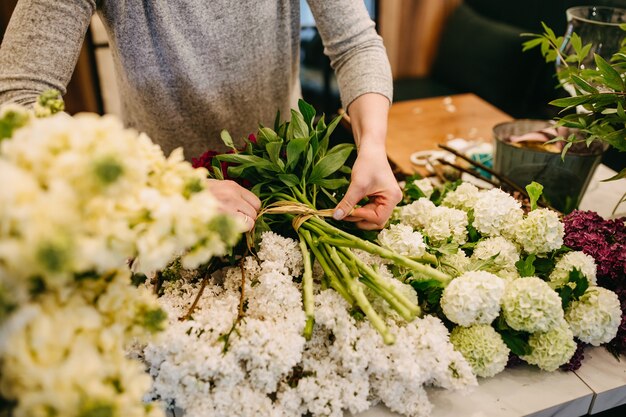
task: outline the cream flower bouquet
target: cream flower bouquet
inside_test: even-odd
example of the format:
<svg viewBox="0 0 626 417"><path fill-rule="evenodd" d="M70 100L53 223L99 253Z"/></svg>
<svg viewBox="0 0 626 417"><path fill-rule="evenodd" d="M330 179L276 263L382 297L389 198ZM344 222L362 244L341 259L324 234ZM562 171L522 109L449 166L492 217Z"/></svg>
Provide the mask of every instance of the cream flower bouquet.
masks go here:
<svg viewBox="0 0 626 417"><path fill-rule="evenodd" d="M183 160L182 150L176 150L167 158L147 136L127 129L114 117L83 114L72 117L60 111L62 102L55 93L45 93L32 111L16 106L5 106L0 111L0 316L0 407L16 417L73 416L162 416L162 408L142 402L151 382L141 363L126 356L126 348L134 340L146 340L165 327L166 315L147 286L135 287L149 274L165 267L179 256L186 267L194 269L216 255L223 255L236 241L243 228L234 221L218 213L217 202L204 187L206 171L193 168Z"/></svg>

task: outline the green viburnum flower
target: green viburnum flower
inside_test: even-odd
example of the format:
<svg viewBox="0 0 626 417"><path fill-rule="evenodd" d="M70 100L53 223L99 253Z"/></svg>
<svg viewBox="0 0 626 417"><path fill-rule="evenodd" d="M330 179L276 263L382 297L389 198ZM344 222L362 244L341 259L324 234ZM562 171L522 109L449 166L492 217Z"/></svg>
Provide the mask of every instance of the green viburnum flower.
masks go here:
<svg viewBox="0 0 626 417"><path fill-rule="evenodd" d="M507 363L510 351L499 334L489 325L480 324L469 327L455 327L450 334L450 341L456 350L460 352L472 367L475 374L481 377L491 377L503 371Z"/></svg>
<svg viewBox="0 0 626 417"><path fill-rule="evenodd" d="M618 297L615 293L607 289L600 287L590 287L579 299L572 302L566 311L565 318L576 337L582 341L597 346L603 343L607 343L615 337L622 319L622 314Z"/></svg>
<svg viewBox="0 0 626 417"><path fill-rule="evenodd" d="M453 322L463 326L469 326L475 324L489 324L497 317L500 311L500 301L505 289L505 282L494 274L484 271L470 271L452 280L444 290L441 300L441 306L446 317Z"/></svg>
<svg viewBox="0 0 626 417"><path fill-rule="evenodd" d="M512 328L519 331L534 332L550 330L563 321L563 311L561 298L546 282L536 277L525 277L509 282L502 298L502 311L507 324Z"/></svg>
<svg viewBox="0 0 626 417"><path fill-rule="evenodd" d="M572 270L577 269L586 277L590 285L596 285L596 266L594 258L580 251L573 251L565 254L557 261L554 268L549 277L550 284L555 287L559 287L565 285L569 280L569 275Z"/></svg>
<svg viewBox="0 0 626 417"><path fill-rule="evenodd" d="M519 356L524 360L530 364L536 365L540 368L547 371L555 371L560 366L568 362L575 353L577 346L572 332L564 320L560 325L549 331L535 333L530 336L528 343L532 349L532 353L528 355Z"/></svg>

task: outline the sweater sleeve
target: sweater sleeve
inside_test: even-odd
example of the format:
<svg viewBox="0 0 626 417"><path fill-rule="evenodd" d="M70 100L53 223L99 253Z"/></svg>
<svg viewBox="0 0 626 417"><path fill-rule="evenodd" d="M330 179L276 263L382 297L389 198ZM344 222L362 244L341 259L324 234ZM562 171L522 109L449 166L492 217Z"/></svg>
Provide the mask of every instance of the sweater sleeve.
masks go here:
<svg viewBox="0 0 626 417"><path fill-rule="evenodd" d="M96 7L96 0L20 0L13 13L0 48L0 104L9 102L32 106L40 92L53 88L65 94L67 85L71 79L91 17Z"/></svg>
<svg viewBox="0 0 626 417"><path fill-rule="evenodd" d="M367 93L378 93L383 95L391 101L393 92L391 71L389 61L381 38L376 32L374 23L369 16L363 0L338 0L334 1L320 0L307 0L310 6L325 47L324 51L331 61L331 65L336 73L343 107L347 109L350 103L361 95Z"/></svg>

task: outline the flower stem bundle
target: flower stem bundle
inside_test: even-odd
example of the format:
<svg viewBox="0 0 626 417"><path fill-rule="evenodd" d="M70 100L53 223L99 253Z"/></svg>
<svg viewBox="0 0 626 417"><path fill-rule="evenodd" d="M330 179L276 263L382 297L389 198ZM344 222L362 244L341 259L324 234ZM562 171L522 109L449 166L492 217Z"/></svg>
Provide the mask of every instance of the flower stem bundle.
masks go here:
<svg viewBox="0 0 626 417"><path fill-rule="evenodd" d="M304 333L307 338L311 336L314 322L313 301L313 271L311 257L318 261L324 272L323 285L334 289L358 311L366 316L388 344L393 343L395 339L371 303L370 297L382 297L402 318L409 321L420 315L420 308L372 268L360 259L355 250L361 250L388 260L411 271L415 279L436 280L447 283L451 277L427 264L436 262L433 256L428 255L416 260L375 244L356 229L348 231L349 225L334 225L322 218L329 217L349 184L351 171L348 161L354 149L354 145L344 143L329 147L330 136L341 118L336 118L327 126L322 116L315 124L315 109L301 99L298 111L292 109L290 122L279 124L279 114L273 129L261 125L257 135L249 136L243 149L236 148L229 134L222 131L222 140L233 151L211 158L199 158L207 163L211 176L219 179L232 178L247 186L263 201L263 208L251 237L255 238L268 229L299 240L305 262L302 280L303 300L307 321Z"/></svg>

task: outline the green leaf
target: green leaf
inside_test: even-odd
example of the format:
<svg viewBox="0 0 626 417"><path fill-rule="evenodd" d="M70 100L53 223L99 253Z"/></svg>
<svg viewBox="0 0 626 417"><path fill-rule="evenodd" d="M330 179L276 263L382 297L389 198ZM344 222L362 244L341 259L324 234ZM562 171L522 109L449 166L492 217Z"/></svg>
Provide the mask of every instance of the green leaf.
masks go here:
<svg viewBox="0 0 626 417"><path fill-rule="evenodd" d="M262 139L267 142L276 142L281 141L282 143L282 140L277 134L275 131L269 128L265 127L261 127L259 130L259 135L260 139ZM264 143L262 140L261 144Z"/></svg>
<svg viewBox="0 0 626 417"><path fill-rule="evenodd" d="M556 291L561 299L562 307L565 310L572 300L572 295L573 291L571 287L567 285L564 286L559 288Z"/></svg>
<svg viewBox="0 0 626 417"><path fill-rule="evenodd" d="M609 144L615 148L619 151L624 152L626 151L626 129L622 129L602 136L601 140Z"/></svg>
<svg viewBox="0 0 626 417"><path fill-rule="evenodd" d="M583 104L588 102L592 100L594 96L592 95L581 95L583 96L578 96L561 98L550 101L549 104L559 107L571 107Z"/></svg>
<svg viewBox="0 0 626 417"><path fill-rule="evenodd" d="M540 277L544 276L547 277L552 271L555 265L555 260L549 257L547 258L536 258L533 264L535 271L535 275Z"/></svg>
<svg viewBox="0 0 626 417"><path fill-rule="evenodd" d="M528 335L519 334L518 332L502 331L500 335L505 343L512 353L518 356L524 356L528 355L532 353L532 349L528 343Z"/></svg>
<svg viewBox="0 0 626 417"><path fill-rule="evenodd" d="M309 181L310 184L318 185L325 188L329 190L335 190L340 188L349 184L349 180L346 178L338 178L336 179L320 179L313 181Z"/></svg>
<svg viewBox="0 0 626 417"><path fill-rule="evenodd" d="M537 37L537 38L526 41L522 44L523 46L523 52L538 46L543 42L545 42L545 40L541 37ZM524 35L526 34L521 34Z"/></svg>
<svg viewBox="0 0 626 417"><path fill-rule="evenodd" d="M573 74L570 78L579 89L584 92L591 93L593 94L598 93L598 90L594 87L581 78Z"/></svg>
<svg viewBox="0 0 626 417"><path fill-rule="evenodd" d="M342 147L338 146L334 148L325 156L318 161L313 167L309 180L312 183L317 180L325 178L338 170L342 166L343 166L353 149L353 147ZM335 148L339 148L336 151Z"/></svg>
<svg viewBox="0 0 626 417"><path fill-rule="evenodd" d="M302 115L305 122L308 126L312 128L313 126L313 120L315 116L316 112L313 106L312 106L300 98L298 101L298 107Z"/></svg>
<svg viewBox="0 0 626 417"><path fill-rule="evenodd" d="M337 125L341 120L342 116L338 116L332 120L330 124L328 125L325 133L320 143L319 148L319 152L318 150L319 155L324 156L327 150L330 138L330 136L335 129Z"/></svg>
<svg viewBox="0 0 626 417"><path fill-rule="evenodd" d="M521 258L520 260L515 263L515 265L521 277L530 277L535 275L535 268L533 263L536 258L534 254L530 254L526 259Z"/></svg>
<svg viewBox="0 0 626 417"><path fill-rule="evenodd" d="M294 187L299 185L300 181L300 180L296 175L292 174L278 174L278 176L279 180L289 187Z"/></svg>
<svg viewBox="0 0 626 417"><path fill-rule="evenodd" d="M575 33L572 33L570 38L570 42L576 53L576 54L580 56L580 54L582 51L582 41L579 35Z"/></svg>
<svg viewBox="0 0 626 417"><path fill-rule="evenodd" d="M573 293L574 299L579 299L586 291L589 287L589 281L579 268L575 268L569 272L569 282L574 283Z"/></svg>
<svg viewBox="0 0 626 417"><path fill-rule="evenodd" d="M247 165L247 167L253 167L259 170L265 170L273 172L281 172L280 168L269 160L263 158L258 156L253 155L231 154L221 154L216 157L219 161L226 162L230 162L238 164Z"/></svg>
<svg viewBox="0 0 626 417"><path fill-rule="evenodd" d="M233 140L231 136L227 130L222 130L220 134L220 136L224 144L228 147L236 151L237 149L235 148Z"/></svg>
<svg viewBox="0 0 626 417"><path fill-rule="evenodd" d="M302 177L306 176L308 172L313 161L313 152L311 147L308 147L306 151L305 165L302 171Z"/></svg>
<svg viewBox="0 0 626 417"><path fill-rule="evenodd" d="M613 181L618 180L624 178L626 178L626 168L623 168L621 171L614 176L607 179L601 180L601 182Z"/></svg>
<svg viewBox="0 0 626 417"><path fill-rule="evenodd" d="M616 91L624 91L624 84L619 73L605 60L598 54L594 54L595 62L598 68L604 79L606 85Z"/></svg>
<svg viewBox="0 0 626 417"><path fill-rule="evenodd" d="M277 166L282 169L284 169L284 162L281 160L280 155L283 143L282 142L267 142L266 148L268 155L271 161Z"/></svg>
<svg viewBox="0 0 626 417"><path fill-rule="evenodd" d="M289 141L296 138L309 138L309 128L304 119L302 115L294 110L291 110L291 120L287 129L286 137L288 142Z"/></svg>
<svg viewBox="0 0 626 417"><path fill-rule="evenodd" d="M542 185L534 181L533 181L525 187L530 199L531 211L537 209L537 202L541 196L543 189Z"/></svg>
<svg viewBox="0 0 626 417"><path fill-rule="evenodd" d="M309 138L297 138L289 141L286 148L287 160L287 167L288 169L297 164L299 158L306 148L309 142Z"/></svg>

